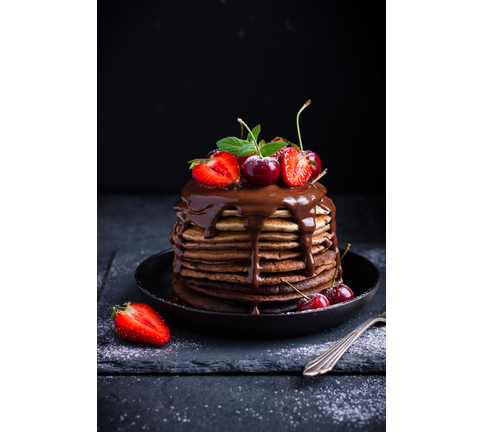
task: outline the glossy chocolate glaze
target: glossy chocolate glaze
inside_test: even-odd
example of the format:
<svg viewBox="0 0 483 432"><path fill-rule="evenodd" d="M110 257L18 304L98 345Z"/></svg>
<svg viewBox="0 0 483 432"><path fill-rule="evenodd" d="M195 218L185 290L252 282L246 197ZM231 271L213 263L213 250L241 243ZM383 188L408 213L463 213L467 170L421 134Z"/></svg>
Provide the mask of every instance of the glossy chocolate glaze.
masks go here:
<svg viewBox="0 0 483 432"><path fill-rule="evenodd" d="M211 188L200 186L192 179L186 184L181 193L181 198L174 206L177 217L177 221L171 233L170 238L171 243L175 245L175 259L173 271L175 278L179 280L183 256L183 248L182 235L191 223L204 230L204 238L213 238L216 234L215 226L222 212L227 209L235 208L245 220L244 225L249 234L252 249L251 262L246 281L255 290L261 283L260 273L259 236L266 220L270 216L279 208L284 207L288 209L299 226L302 249L305 265L305 276L313 276L315 269L315 265L312 253L312 235L315 229L316 204L330 212L331 219L329 232L333 235L331 248L337 253L337 262L340 257L336 234L336 209L331 199L326 196L326 188L320 183L307 183L299 187L289 188L276 185L264 187L251 187L242 182L233 185L229 188ZM339 271L339 279L342 273L341 267Z"/></svg>

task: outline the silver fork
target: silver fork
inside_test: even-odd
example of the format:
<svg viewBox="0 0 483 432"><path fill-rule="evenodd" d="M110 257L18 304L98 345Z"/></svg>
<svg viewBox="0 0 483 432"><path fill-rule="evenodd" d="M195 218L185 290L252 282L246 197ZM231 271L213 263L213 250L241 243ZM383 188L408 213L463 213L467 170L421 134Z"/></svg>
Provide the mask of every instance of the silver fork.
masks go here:
<svg viewBox="0 0 483 432"><path fill-rule="evenodd" d="M330 349L320 356L314 359L307 364L302 375L309 376L315 376L320 374L324 374L332 370L336 363L361 334L376 322L386 322L386 311L381 316L368 319L351 332L344 338L337 343Z"/></svg>

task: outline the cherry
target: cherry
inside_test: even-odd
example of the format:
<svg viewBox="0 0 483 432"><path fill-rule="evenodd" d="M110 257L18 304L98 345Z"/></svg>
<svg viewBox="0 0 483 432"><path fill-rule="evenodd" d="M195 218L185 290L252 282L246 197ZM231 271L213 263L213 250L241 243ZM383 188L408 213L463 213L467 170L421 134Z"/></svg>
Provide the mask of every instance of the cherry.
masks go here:
<svg viewBox="0 0 483 432"><path fill-rule="evenodd" d="M277 159L270 157L265 157L261 158L257 156L250 156L242 166L243 175L250 185L255 186L267 186L275 184L278 180L280 175L280 165Z"/></svg>
<svg viewBox="0 0 483 432"><path fill-rule="evenodd" d="M267 157L263 157L256 139L252 132L242 119L238 118L238 122L246 128L251 136L256 149L256 154L249 157L243 164L242 169L245 178L250 185L255 186L267 186L275 184L277 182L280 175L280 165L277 159L269 156Z"/></svg>
<svg viewBox="0 0 483 432"><path fill-rule="evenodd" d="M312 174L309 180L311 180L317 178L320 173L322 168L322 164L321 160L318 155L314 152L310 150L300 152L310 161L312 161L316 164L309 163L312 170Z"/></svg>
<svg viewBox="0 0 483 432"><path fill-rule="evenodd" d="M354 295L350 287L342 283L324 290L324 295L328 300L331 306L332 305L348 301L353 299Z"/></svg>
<svg viewBox="0 0 483 432"><path fill-rule="evenodd" d="M323 308L329 306L330 304L327 298L323 294L317 293L315 294L311 294L299 300L297 307L297 311L302 311Z"/></svg>
<svg viewBox="0 0 483 432"><path fill-rule="evenodd" d="M247 159L252 156L256 155L256 153L251 154L253 155L245 156L238 156L237 159L238 163L241 169L243 166Z"/></svg>
<svg viewBox="0 0 483 432"><path fill-rule="evenodd" d="M206 158L209 158L215 154L222 151L221 149L215 149L211 151L207 154Z"/></svg>
<svg viewBox="0 0 483 432"><path fill-rule="evenodd" d="M286 283L302 296L297 305L297 311L303 311L308 310L317 309L329 306L330 304L326 297L320 293L310 294L308 296L304 294L290 283L284 279L281 280Z"/></svg>

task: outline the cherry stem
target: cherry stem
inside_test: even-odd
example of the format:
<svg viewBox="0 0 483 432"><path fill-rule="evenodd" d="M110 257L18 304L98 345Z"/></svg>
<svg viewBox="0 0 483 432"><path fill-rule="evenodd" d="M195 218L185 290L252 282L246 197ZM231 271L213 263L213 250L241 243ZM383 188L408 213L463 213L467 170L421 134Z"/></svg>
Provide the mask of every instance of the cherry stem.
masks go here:
<svg viewBox="0 0 483 432"><path fill-rule="evenodd" d="M311 100L309 99L302 107L299 111L296 118L297 130L298 132L299 144L301 151L303 151L303 147L302 143L300 130L299 123L299 117L301 113L307 106L311 104Z"/></svg>
<svg viewBox="0 0 483 432"><path fill-rule="evenodd" d="M334 285L336 276L338 272L338 270L342 260L349 250L349 249L351 245L349 242L345 251L339 261L336 267L336 268L333 279L331 287L331 289Z"/></svg>
<svg viewBox="0 0 483 432"><path fill-rule="evenodd" d="M282 278L282 281L286 283L291 287L298 293L304 297L305 299L309 300L311 299L300 291L287 281L286 280Z"/></svg>
<svg viewBox="0 0 483 432"><path fill-rule="evenodd" d="M249 127L246 124L241 118L238 118L237 121L241 124L243 124L248 131L251 136L252 136L256 149L256 151L259 157L262 159L263 157L260 151L259 147L253 134Z"/></svg>

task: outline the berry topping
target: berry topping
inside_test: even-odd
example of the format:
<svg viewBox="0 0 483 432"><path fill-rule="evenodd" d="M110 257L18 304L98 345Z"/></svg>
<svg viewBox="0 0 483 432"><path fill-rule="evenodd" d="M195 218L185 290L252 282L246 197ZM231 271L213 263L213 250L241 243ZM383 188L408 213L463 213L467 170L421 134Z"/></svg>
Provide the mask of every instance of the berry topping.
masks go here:
<svg viewBox="0 0 483 432"><path fill-rule="evenodd" d="M309 150L305 150L307 151L302 151L302 155L305 156L310 163L312 174L309 180L312 180L318 177L320 173L322 168L322 164L321 160L318 155L314 152Z"/></svg>
<svg viewBox="0 0 483 432"><path fill-rule="evenodd" d="M319 293L315 294L311 294L305 298L300 299L297 305L297 311L301 311L324 308L330 305L330 304L327 298L322 294Z"/></svg>
<svg viewBox="0 0 483 432"><path fill-rule="evenodd" d="M240 177L240 169L236 157L229 153L224 151L220 151L214 153L210 158L204 159L198 159L190 161L193 177L198 184L202 186L213 187L223 187L239 179Z"/></svg>
<svg viewBox="0 0 483 432"><path fill-rule="evenodd" d="M280 173L280 165L277 159L272 157L259 158L258 156L250 156L243 165L243 175L250 185L257 186L267 186L275 184L278 181Z"/></svg>
<svg viewBox="0 0 483 432"><path fill-rule="evenodd" d="M282 142L273 142L266 144L261 148L257 143L257 138L241 118L237 121L244 126L247 130L252 139L251 144L255 146L256 154L250 157L243 163L243 171L244 177L251 186L267 186L275 184L278 180L280 175L280 165L277 159L269 156L273 153L277 151L285 144Z"/></svg>
<svg viewBox="0 0 483 432"><path fill-rule="evenodd" d="M350 287L342 283L337 285L336 285L325 290L323 292L326 297L331 305L332 305L348 301L353 299L354 295Z"/></svg>
<svg viewBox="0 0 483 432"><path fill-rule="evenodd" d="M312 174L312 170L310 162L304 157L298 149L292 147L285 150L280 159L281 170L280 177L282 183L287 186L294 187L303 185L309 180Z"/></svg>
<svg viewBox="0 0 483 432"><path fill-rule="evenodd" d="M243 168L243 166L246 161L249 157L254 156L257 154L255 153L252 154L247 156L238 156L237 159L239 165L242 170Z"/></svg>
<svg viewBox="0 0 483 432"><path fill-rule="evenodd" d="M206 158L210 158L211 157L215 154L222 151L223 150L217 149L215 149L211 151L207 154Z"/></svg>
<svg viewBox="0 0 483 432"><path fill-rule="evenodd" d="M330 304L326 297L320 293L310 294L308 296L304 294L287 281L284 279L281 280L286 283L290 286L303 297L299 301L297 305L297 311L302 311L314 309L318 309L329 306Z"/></svg>
<svg viewBox="0 0 483 432"><path fill-rule="evenodd" d="M149 306L142 303L134 303L126 302L123 307L116 305L108 309L113 312L111 317L114 321L114 325L117 332L121 337L127 340L146 343L156 345L161 345L167 342L170 337L170 332L159 313Z"/></svg>

